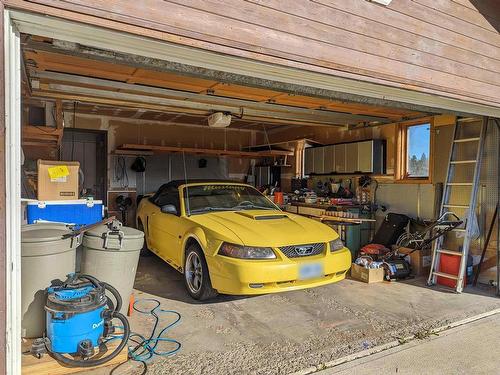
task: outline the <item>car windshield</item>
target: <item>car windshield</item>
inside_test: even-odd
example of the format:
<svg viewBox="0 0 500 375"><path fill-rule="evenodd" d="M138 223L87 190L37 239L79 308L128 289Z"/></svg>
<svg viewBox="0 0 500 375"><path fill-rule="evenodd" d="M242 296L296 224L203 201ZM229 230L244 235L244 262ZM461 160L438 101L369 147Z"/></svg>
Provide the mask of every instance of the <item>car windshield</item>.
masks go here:
<svg viewBox="0 0 500 375"><path fill-rule="evenodd" d="M186 204L186 213L189 215L215 211L228 211L252 209L273 210L279 209L264 196L253 187L242 185L220 184L209 184L205 185L187 186L184 190L184 197Z"/></svg>

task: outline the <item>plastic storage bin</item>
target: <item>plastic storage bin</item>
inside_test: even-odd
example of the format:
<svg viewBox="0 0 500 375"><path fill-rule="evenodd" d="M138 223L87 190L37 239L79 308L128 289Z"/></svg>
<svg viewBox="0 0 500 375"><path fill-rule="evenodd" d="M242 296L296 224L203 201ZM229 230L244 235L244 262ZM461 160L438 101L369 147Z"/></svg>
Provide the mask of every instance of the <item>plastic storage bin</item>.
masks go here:
<svg viewBox="0 0 500 375"><path fill-rule="evenodd" d="M103 217L103 203L99 200L82 199L78 200L50 201L40 201L28 202L27 207L27 220L28 224L40 222L53 222L73 224L77 227L93 224L102 221Z"/></svg>
<svg viewBox="0 0 500 375"><path fill-rule="evenodd" d="M101 225L86 232L82 240L82 249L81 272L95 277L102 281L107 282L117 289L123 300L123 304L120 312L126 315L129 305L130 298L132 294L139 259L139 255L144 243L144 233L133 228L120 226L122 224L115 220L114 222L107 225Z"/></svg>
<svg viewBox="0 0 500 375"><path fill-rule="evenodd" d="M21 229L21 282L22 288L21 292L22 310L22 336L29 338L41 338L45 330L45 313L44 308L46 300L46 289L56 280L64 281L69 273L75 272L76 247L80 244L77 238L67 237L73 233L64 224L50 223L43 223L31 225L23 225Z"/></svg>

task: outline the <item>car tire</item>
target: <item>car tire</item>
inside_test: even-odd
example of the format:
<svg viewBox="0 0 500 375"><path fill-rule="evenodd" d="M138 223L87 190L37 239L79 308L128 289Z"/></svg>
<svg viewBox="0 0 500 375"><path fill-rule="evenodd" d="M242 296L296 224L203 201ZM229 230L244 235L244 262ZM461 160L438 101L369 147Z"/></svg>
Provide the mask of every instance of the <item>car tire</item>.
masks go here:
<svg viewBox="0 0 500 375"><path fill-rule="evenodd" d="M184 270L184 282L186 289L191 297L199 301L203 301L211 299L217 296L218 292L212 288L208 267L203 252L199 246L195 244L190 244L185 251Z"/></svg>
<svg viewBox="0 0 500 375"><path fill-rule="evenodd" d="M142 249L140 251L140 256L146 257L148 256L152 256L153 253L149 250L147 243L146 237L147 235L144 229L143 225L141 221L139 221L138 224L137 229L143 232L144 234L144 241Z"/></svg>

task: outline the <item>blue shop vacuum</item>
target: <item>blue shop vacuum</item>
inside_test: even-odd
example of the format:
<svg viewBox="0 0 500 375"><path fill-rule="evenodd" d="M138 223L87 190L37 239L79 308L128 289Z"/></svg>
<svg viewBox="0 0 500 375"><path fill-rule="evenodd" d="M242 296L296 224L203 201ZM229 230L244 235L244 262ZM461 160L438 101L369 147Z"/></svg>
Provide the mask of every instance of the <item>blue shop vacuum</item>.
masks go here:
<svg viewBox="0 0 500 375"><path fill-rule="evenodd" d="M127 318L122 314L118 312L122 305L122 300L118 292L114 287L91 276L80 274L71 274L63 284L49 287L45 308L46 312L46 337L35 340L31 349L32 354L40 358L46 352L62 364L72 367L88 367L97 366L109 361L118 355L126 345L130 335L130 328ZM103 355L107 351L106 342L120 338L120 343L109 355ZM112 319L121 320L120 335L116 334ZM112 294L116 303L106 296L106 289Z"/></svg>

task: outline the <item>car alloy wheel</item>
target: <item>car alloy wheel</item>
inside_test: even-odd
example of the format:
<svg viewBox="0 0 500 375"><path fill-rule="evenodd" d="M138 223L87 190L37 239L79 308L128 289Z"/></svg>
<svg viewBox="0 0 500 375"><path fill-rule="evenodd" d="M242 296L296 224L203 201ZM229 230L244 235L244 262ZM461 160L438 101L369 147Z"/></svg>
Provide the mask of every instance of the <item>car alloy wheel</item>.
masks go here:
<svg viewBox="0 0 500 375"><path fill-rule="evenodd" d="M196 252L190 252L187 257L186 264L185 276L187 284L191 292L196 294L201 290L203 281L203 272L201 260Z"/></svg>
<svg viewBox="0 0 500 375"><path fill-rule="evenodd" d="M208 267L202 250L198 244L190 244L186 250L184 264L184 281L186 289L192 298L202 301L216 297L218 293L215 289L212 288Z"/></svg>

